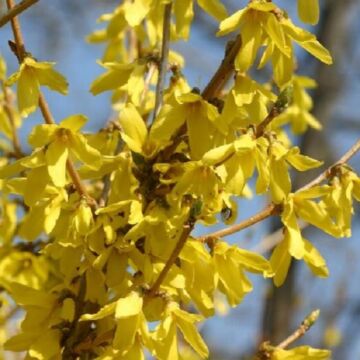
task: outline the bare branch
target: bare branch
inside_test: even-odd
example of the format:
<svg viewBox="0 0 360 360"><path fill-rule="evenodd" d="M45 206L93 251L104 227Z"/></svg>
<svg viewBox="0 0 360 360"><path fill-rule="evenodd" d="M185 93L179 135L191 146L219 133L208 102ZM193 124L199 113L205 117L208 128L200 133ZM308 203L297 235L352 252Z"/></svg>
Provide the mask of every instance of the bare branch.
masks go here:
<svg viewBox="0 0 360 360"><path fill-rule="evenodd" d="M287 338L280 343L280 344L276 346L277 348L284 349L288 347L291 344L296 341L300 338L304 336L307 331L314 325L318 318L320 313L320 310L315 310L309 314L303 321L299 327Z"/></svg>
<svg viewBox="0 0 360 360"><path fill-rule="evenodd" d="M18 4L14 6L4 15L0 18L0 27L4 26L6 24L10 21L15 17L33 5L39 1L40 0L23 0Z"/></svg>
<svg viewBox="0 0 360 360"><path fill-rule="evenodd" d="M215 97L227 82L234 70L234 62L237 55L241 47L242 43L241 36L240 35L233 41L228 43L227 50L224 58L219 67L205 88L202 93L202 97L206 100L208 100Z"/></svg>

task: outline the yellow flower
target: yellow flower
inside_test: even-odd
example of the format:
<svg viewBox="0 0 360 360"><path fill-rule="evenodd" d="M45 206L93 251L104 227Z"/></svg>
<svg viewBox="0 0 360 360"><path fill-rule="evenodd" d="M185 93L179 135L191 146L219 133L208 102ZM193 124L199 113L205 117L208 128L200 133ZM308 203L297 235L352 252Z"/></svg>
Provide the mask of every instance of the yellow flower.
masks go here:
<svg viewBox="0 0 360 360"><path fill-rule="evenodd" d="M46 86L55 91L59 92L64 95L66 95L68 91L68 84L65 78L59 73L52 68L55 63L47 62L38 62L30 57L26 57L22 63L19 70L10 76L6 81L6 85L9 86L17 82L17 96L20 115L26 117L31 113L35 111L38 106L40 89L40 85Z"/></svg>
<svg viewBox="0 0 360 360"><path fill-rule="evenodd" d="M217 35L220 36L225 35L241 28L242 46L235 60L235 66L237 70L244 72L248 70L254 62L259 48L264 45L267 47L260 61L259 67L263 67L271 58L274 71L274 79L278 86L286 84L291 78L295 66L292 42L294 41L303 48L321 61L327 64L332 64L332 59L329 53L317 40L313 34L294 25L273 3L259 0L249 2L246 8L240 10L224 20L220 24L220 29Z"/></svg>
<svg viewBox="0 0 360 360"><path fill-rule="evenodd" d="M91 168L98 169L101 165L101 155L97 150L89 146L85 137L78 132L83 127L87 120L85 116L81 115L73 115L61 121L59 124L49 124L37 125L32 131L29 136L29 143L34 147L42 147L46 146L45 157L46 166L50 177L56 186L62 187L67 183L66 176L66 163L70 154Z"/></svg>
<svg viewBox="0 0 360 360"><path fill-rule="evenodd" d="M167 308L164 317L153 333L152 336L154 343L156 358L161 360L174 359L174 360L179 359L177 347L177 334L176 329L179 328L185 340L195 351L201 358L207 358L209 354L209 351L204 341L196 328L195 323L200 321L204 318L199 315L189 313L180 309L178 304L170 303Z"/></svg>

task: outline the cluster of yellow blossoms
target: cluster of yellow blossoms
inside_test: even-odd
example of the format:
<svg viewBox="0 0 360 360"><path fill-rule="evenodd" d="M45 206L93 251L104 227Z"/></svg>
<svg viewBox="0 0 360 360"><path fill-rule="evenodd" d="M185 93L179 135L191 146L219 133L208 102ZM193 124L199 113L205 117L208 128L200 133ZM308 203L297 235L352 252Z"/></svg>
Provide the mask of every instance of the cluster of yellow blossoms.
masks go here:
<svg viewBox="0 0 360 360"><path fill-rule="evenodd" d="M85 134L80 131L88 119L81 114L73 115L59 122L34 126L29 136L31 154L21 154L13 149L15 134L23 119L36 110L41 99L41 85L66 95L67 80L53 68L53 63L37 61L27 53L17 72L7 78L4 60L0 61L0 79L3 90L0 100L0 191L0 255L1 321L14 308L22 308L25 315L18 334L6 340L4 350L26 352L26 359L50 360L62 359L140 360L148 353L161 360L206 358L210 353L196 326L198 322L215 314L216 301L222 293L230 306L237 306L253 287L246 274L252 272L274 280L279 287L284 281L292 258L303 259L315 275L328 276L326 262L311 242L303 238L298 220L302 220L336 237L351 236L352 199L360 200L360 177L343 162L336 165L317 184L296 191L292 188L290 172L307 170L320 166L321 162L301 154L299 148L291 144L284 125L299 135L309 127L319 129L322 125L311 115L312 101L306 90L316 85L312 79L294 74L295 58L293 46L297 44L325 64L332 64L331 56L312 34L294 25L285 12L270 1L252 0L242 9L229 16L220 0L123 0L111 14L105 14L100 19L106 26L90 35L88 41L105 43L106 47L101 65L107 70L90 85L93 95L111 90L115 120L96 134ZM163 9L172 5L173 22L169 29L172 41L188 38L194 14L194 3L220 21L218 35L240 34L241 44L230 69L235 75L228 88L204 94L190 87L181 73L182 57L171 50L169 54L171 79L163 94L163 104L154 115L155 97L154 86L158 79L159 50L163 37ZM190 235L197 223L210 226L222 221L227 225L236 222L238 199L253 195L249 183L256 178L255 193L268 195L284 226L284 238L274 250L270 259L215 237L200 239ZM268 356L274 360L297 359L328 359L329 351L302 346L291 349L272 348ZM319 15L318 0L298 0L299 16L304 21L315 25ZM272 62L273 84L260 84L249 76L257 58L259 69ZM17 83L17 110L8 100L11 85ZM0 342L4 341L6 325L0 321Z"/></svg>

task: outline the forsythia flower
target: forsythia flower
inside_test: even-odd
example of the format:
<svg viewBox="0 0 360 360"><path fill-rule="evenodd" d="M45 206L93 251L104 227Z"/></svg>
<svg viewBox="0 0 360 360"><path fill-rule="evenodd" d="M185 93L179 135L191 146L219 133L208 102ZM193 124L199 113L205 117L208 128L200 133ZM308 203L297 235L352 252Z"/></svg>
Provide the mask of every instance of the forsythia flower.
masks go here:
<svg viewBox="0 0 360 360"><path fill-rule="evenodd" d="M218 36L225 35L240 28L241 30L242 46L235 60L235 66L237 70L244 72L248 70L254 62L259 49L263 44L267 47L260 61L259 67L264 66L271 58L274 72L274 79L277 85L281 86L290 81L295 65L292 44L293 40L315 57L327 64L332 64L332 59L328 51L319 43L314 35L296 26L283 14L279 15L277 6L272 3L257 0L249 3L245 9L240 10L221 22Z"/></svg>
<svg viewBox="0 0 360 360"><path fill-rule="evenodd" d="M61 121L59 125L51 124L37 125L32 131L29 137L29 143L34 147L41 147L46 146L45 156L45 160L49 175L53 182L56 186L63 187L66 183L66 163L70 154L85 164L92 168L97 169L101 166L101 155L97 150L89 146L85 137L78 132L83 127L87 120L85 116L81 115L73 115Z"/></svg>
<svg viewBox="0 0 360 360"><path fill-rule="evenodd" d="M64 94L68 91L65 79L52 68L52 63L38 62L27 54L19 70L6 81L6 64L0 60L0 133L0 323L8 315L1 305L21 309L24 314L19 333L6 341L4 327L0 327L0 340L5 350L23 352L26 359L49 360L61 359L142 360L150 356L160 360L209 358L209 351L198 329L199 322L214 315L217 308L238 305L253 288L248 272L272 279L278 287L285 280L292 258L304 261L314 275L326 278L329 272L326 262L312 242L302 237L300 221L310 224L335 237L350 236L354 200L360 201L360 181L358 175L343 162L357 151L356 145L340 161L302 189L292 193L291 171L305 171L321 166L321 162L304 155L293 144L283 125L290 124L294 133L303 133L308 127L321 128L311 113L312 101L305 89L316 86L311 79L294 74L295 63L294 42L325 63L331 64L331 56L312 34L294 25L286 13L269 0L253 0L228 18L221 0L125 0L114 11L101 17L107 27L90 35L90 41L107 43L101 65L107 70L90 84L93 96L111 90L114 114L106 126L93 134L83 134L82 129L88 119L82 115L71 115L57 125L44 116L46 124L33 126L28 139L32 149L28 155L16 133L23 117L37 109L41 84ZM183 59L176 52L168 51L168 62L158 51L169 47L162 40L164 35L171 41L189 37L195 3L221 22L219 36L239 31L236 41L228 43L223 61L203 92L190 86L182 73ZM222 235L232 233L271 215L278 216L283 224L283 239L274 249L269 259L222 239ZM245 216L249 209L240 199L252 196L251 185L256 193L266 195L272 203L265 210L232 227L195 238L198 227L234 223L238 212ZM276 360L328 359L330 352L303 346L285 350L268 345L268 358ZM272 61L274 79L262 85L251 78L250 71L262 46L259 68ZM318 0L298 0L301 20L314 24L318 17ZM12 97L6 86L17 82L19 114L12 109ZM159 64L172 73L169 84L159 82ZM314 323L316 312L303 325Z"/></svg>
<svg viewBox="0 0 360 360"><path fill-rule="evenodd" d="M38 62L30 57L26 57L22 63L19 70L10 76L6 81L6 85L10 86L16 82L17 82L17 94L19 110L21 116L26 117L31 113L35 111L38 106L40 89L40 85L46 86L53 90L65 95L68 93L68 84L65 78L59 73L52 68L55 63L47 62Z"/></svg>

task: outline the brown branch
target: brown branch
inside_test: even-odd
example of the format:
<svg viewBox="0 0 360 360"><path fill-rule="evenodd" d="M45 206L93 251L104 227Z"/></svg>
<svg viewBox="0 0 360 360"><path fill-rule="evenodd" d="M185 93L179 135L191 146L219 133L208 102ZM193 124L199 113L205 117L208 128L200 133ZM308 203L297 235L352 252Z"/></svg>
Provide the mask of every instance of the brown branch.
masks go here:
<svg viewBox="0 0 360 360"><path fill-rule="evenodd" d="M293 88L292 86L288 86L279 94L277 99L266 118L256 127L256 136L257 138L262 136L263 135L265 131L267 126L278 116L284 112L288 106L292 103L293 99Z"/></svg>
<svg viewBox="0 0 360 360"><path fill-rule="evenodd" d="M163 26L163 32L162 43L161 56L159 64L159 71L157 84L156 88L156 92L154 112L153 119L157 116L159 111L162 104L164 88L165 76L167 71L168 57L169 53L170 33L171 20L172 2L166 4L164 9Z"/></svg>
<svg viewBox="0 0 360 360"><path fill-rule="evenodd" d="M182 233L176 245L164 267L156 280L148 291L146 295L150 298L156 295L162 283L166 277L172 266L176 261L188 238L195 225L194 223L189 223L184 225Z"/></svg>
<svg viewBox="0 0 360 360"><path fill-rule="evenodd" d="M276 346L272 346L269 341L266 341L261 344L259 350L255 356L255 360L261 360L270 359L273 352L276 352L277 349L286 349L290 345L305 335L313 325L314 325L318 318L321 310L314 310L305 318L297 329L289 336L278 345Z"/></svg>
<svg viewBox="0 0 360 360"><path fill-rule="evenodd" d="M278 209L277 205L271 203L262 210L256 214L241 222L219 231L213 232L199 238L200 241L205 242L214 238L224 237L240 231L265 219L272 215L277 213ZM303 187L297 190L296 192L302 191L318 185L323 181L331 174L333 169L348 162L360 149L360 140L358 140L339 160L332 165L316 178L312 181Z"/></svg>
<svg viewBox="0 0 360 360"><path fill-rule="evenodd" d="M24 0L17 4L10 9L7 13L0 18L0 27L4 26L6 24L10 21L15 17L33 5L39 1L40 0Z"/></svg>
<svg viewBox="0 0 360 360"><path fill-rule="evenodd" d="M212 238L219 238L227 236L240 231L253 225L261 221L278 212L277 206L274 204L269 204L266 208L254 215L237 224L231 226L221 230L210 233L204 236L199 239L200 241L205 242Z"/></svg>
<svg viewBox="0 0 360 360"><path fill-rule="evenodd" d="M219 92L223 87L229 79L234 70L234 62L237 55L241 47L242 43L241 36L240 35L233 41L228 43L227 49L225 53L225 56L219 67L207 85L204 89L202 93L202 97L206 100L216 97Z"/></svg>
<svg viewBox="0 0 360 360"><path fill-rule="evenodd" d="M276 346L277 348L284 349L288 347L291 344L296 341L300 338L304 336L307 331L312 327L317 320L319 316L320 312L320 310L315 310L309 314L303 321L299 327L287 338L280 343L280 344Z"/></svg>
<svg viewBox="0 0 360 360"><path fill-rule="evenodd" d="M75 186L77 191L81 196L86 198L91 206L96 206L96 201L88 194L86 189L82 183L79 175L73 163L68 158L67 165L67 170ZM24 42L19 21L15 15L11 20L12 30L14 35L16 47L16 52L20 65L25 58L26 52ZM49 107L42 92L40 90L39 95L39 107L43 116L45 123L50 124L54 124L55 122ZM14 0L6 0L9 11L15 8Z"/></svg>
<svg viewBox="0 0 360 360"><path fill-rule="evenodd" d="M328 177L330 176L334 168L343 165L349 161L360 149L360 138L339 160L332 165L325 171L312 181L301 188L298 191L306 190L321 183L323 181Z"/></svg>
<svg viewBox="0 0 360 360"><path fill-rule="evenodd" d="M276 117L280 115L280 113L275 106L273 106L270 111L268 115L266 117L256 128L256 138L258 138L262 136L263 135L266 128Z"/></svg>

